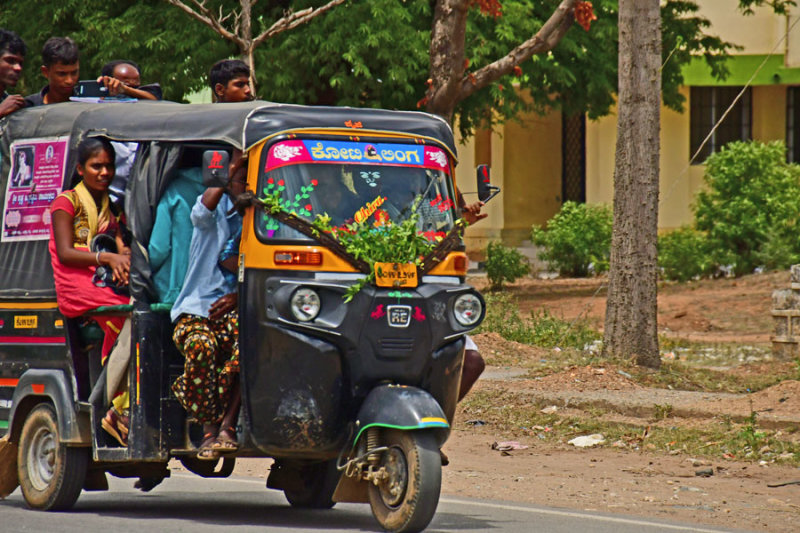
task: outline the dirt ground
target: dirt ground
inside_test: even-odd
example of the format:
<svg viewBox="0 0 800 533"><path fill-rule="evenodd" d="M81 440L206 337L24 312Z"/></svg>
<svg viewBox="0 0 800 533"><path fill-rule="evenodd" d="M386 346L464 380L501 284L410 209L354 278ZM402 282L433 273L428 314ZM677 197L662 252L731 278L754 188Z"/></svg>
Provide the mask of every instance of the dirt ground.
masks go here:
<svg viewBox="0 0 800 533"><path fill-rule="evenodd" d="M581 450L565 443L518 437L487 425L476 427L466 425L462 414L445 449L452 463L444 469L444 492L463 496L528 502L543 505L645 516L732 528L765 531L797 531L800 520L800 484L771 488L766 484L800 480L800 468L772 463L763 465L744 461L688 457L684 454L671 455L650 450L632 451L608 446ZM660 285L658 301L659 331L662 336L696 342L760 346L767 353L773 326L770 314L772 290L789 288L789 272L779 272L734 279L705 280L686 284ZM605 306L606 278L576 280L522 280L508 288L518 299L522 312L544 309L564 319L585 318L597 329L602 329ZM474 391L499 389L511 392L529 390L577 391L588 395L595 391L616 391L630 393L647 390L610 367L600 364L569 369L536 379L486 379L478 382ZM741 405L724 402L727 409L766 411L788 415L800 413L800 381L787 381L738 400ZM477 335L476 340L483 353L512 352L517 358L554 356L552 351L512 343L492 334ZM758 373L776 364L768 360L726 368L731 372ZM529 448L503 453L492 449L491 443L514 440ZM694 472L710 468L715 472L711 477L697 477ZM484 278L470 280L477 288L485 288ZM500 371L514 376L514 367L503 366ZM685 420L683 424L704 424L710 422ZM637 422L613 415L614 421Z"/></svg>

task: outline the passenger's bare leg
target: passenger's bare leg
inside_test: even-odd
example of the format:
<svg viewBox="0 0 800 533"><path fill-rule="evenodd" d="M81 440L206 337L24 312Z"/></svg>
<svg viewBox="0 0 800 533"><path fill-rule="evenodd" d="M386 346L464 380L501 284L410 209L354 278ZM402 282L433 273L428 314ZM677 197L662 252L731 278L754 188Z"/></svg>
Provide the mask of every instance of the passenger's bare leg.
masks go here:
<svg viewBox="0 0 800 533"><path fill-rule="evenodd" d="M238 448L238 442L235 429L239 414L241 403L240 382L237 376L231 389L231 399L221 422L218 441L218 448L232 450Z"/></svg>
<svg viewBox="0 0 800 533"><path fill-rule="evenodd" d="M479 352L476 350L465 350L464 361L460 386L458 401L462 400L470 390L485 369L485 363Z"/></svg>

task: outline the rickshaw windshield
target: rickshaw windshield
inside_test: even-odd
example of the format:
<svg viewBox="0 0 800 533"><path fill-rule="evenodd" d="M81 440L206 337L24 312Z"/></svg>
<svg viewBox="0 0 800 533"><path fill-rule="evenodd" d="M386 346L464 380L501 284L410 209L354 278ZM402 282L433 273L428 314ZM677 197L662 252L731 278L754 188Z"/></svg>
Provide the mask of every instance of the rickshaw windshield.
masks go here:
<svg viewBox="0 0 800 533"><path fill-rule="evenodd" d="M455 204L448 157L441 148L426 145L302 140L278 142L265 149L262 157L259 181L259 197L280 193L282 207L311 222L317 214L328 214L334 227L357 222L380 226L388 221L399 223L411 216L416 205L418 231L432 241L444 236L453 226L455 218ZM267 214L256 216L256 231L261 240L309 240L306 236L278 222Z"/></svg>

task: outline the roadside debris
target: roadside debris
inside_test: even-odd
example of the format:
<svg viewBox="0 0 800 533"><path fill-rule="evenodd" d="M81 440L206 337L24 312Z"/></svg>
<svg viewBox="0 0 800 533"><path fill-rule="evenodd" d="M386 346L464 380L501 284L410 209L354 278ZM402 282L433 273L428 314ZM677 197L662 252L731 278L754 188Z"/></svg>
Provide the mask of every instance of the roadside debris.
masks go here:
<svg viewBox="0 0 800 533"><path fill-rule="evenodd" d="M541 413L546 414L552 414L557 412L558 411L558 407L554 405L550 405L550 406L544 408L540 410Z"/></svg>
<svg viewBox="0 0 800 533"><path fill-rule="evenodd" d="M591 434L593 435L582 436L576 437L569 441L568 443L580 448L589 447L593 447L597 445L605 443L604 435L600 434Z"/></svg>
<svg viewBox="0 0 800 533"><path fill-rule="evenodd" d="M706 468L704 469L696 470L695 472L695 476L702 477L710 477L714 475L714 469L712 468Z"/></svg>
<svg viewBox="0 0 800 533"><path fill-rule="evenodd" d="M504 455L510 455L509 451L517 450L521 450L528 449L529 447L520 443L517 441L505 441L501 442L495 442L491 445L491 449L499 451Z"/></svg>

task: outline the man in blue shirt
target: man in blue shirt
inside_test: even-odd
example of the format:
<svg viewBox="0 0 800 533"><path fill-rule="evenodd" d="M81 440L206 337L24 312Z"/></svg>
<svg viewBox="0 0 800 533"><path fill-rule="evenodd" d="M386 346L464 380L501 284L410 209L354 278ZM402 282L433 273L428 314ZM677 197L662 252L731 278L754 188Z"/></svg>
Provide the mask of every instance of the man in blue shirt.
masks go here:
<svg viewBox="0 0 800 533"><path fill-rule="evenodd" d="M234 211L231 199L244 192L245 184L237 162L232 164L231 180L227 188L210 188L197 198L191 213L191 221L194 227L190 246L188 266L182 287L172 308L171 317L175 325L173 340L185 359L184 373L172 384L172 389L192 420L203 425L204 438L198 451L198 458L216 460L221 451L233 451L237 448L233 418L238 411L238 383L239 361L238 338L238 295L236 281L225 276L219 263L220 254L227 243L241 228L242 220L240 215Z"/></svg>

